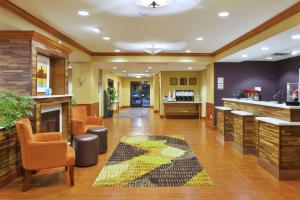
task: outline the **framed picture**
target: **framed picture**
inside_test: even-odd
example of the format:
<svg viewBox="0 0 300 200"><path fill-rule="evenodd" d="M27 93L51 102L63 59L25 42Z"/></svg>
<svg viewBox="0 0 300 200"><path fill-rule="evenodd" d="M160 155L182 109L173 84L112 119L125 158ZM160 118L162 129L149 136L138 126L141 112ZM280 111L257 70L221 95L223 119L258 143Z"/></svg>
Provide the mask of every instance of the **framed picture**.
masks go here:
<svg viewBox="0 0 300 200"><path fill-rule="evenodd" d="M170 78L170 85L178 85L177 80L177 78Z"/></svg>
<svg viewBox="0 0 300 200"><path fill-rule="evenodd" d="M180 85L187 85L187 78L180 78Z"/></svg>
<svg viewBox="0 0 300 200"><path fill-rule="evenodd" d="M197 85L197 78L189 78L189 85Z"/></svg>
<svg viewBox="0 0 300 200"><path fill-rule="evenodd" d="M39 55L37 55L37 92L45 92L48 87L49 89L50 81L50 58L45 56Z"/></svg>

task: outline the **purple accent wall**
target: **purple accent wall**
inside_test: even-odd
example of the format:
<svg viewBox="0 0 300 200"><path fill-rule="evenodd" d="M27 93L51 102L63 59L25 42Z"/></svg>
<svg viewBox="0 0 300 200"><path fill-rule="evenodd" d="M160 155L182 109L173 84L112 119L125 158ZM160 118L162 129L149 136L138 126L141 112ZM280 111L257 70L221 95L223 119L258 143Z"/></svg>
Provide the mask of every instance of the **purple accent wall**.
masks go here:
<svg viewBox="0 0 300 200"><path fill-rule="evenodd" d="M233 97L233 92L236 90L243 89L252 88L256 86L262 87L262 100L272 100L272 96L281 88L286 96L286 83L298 82L299 80L300 56L274 62L263 62L253 61L237 63L215 63L215 68L214 72L215 82L214 94L215 106L222 106L223 104L222 98L229 98ZM217 77L224 77L224 90L217 90Z"/></svg>
<svg viewBox="0 0 300 200"><path fill-rule="evenodd" d="M215 101L215 105L218 106L223 105L222 98L229 98L233 97L233 92L240 89L244 89L253 88L256 86L262 87L262 100L271 100L273 95L277 92L277 77L276 66L277 66L275 62L242 62L240 63L215 63L214 78L215 76L215 98L214 96ZM224 90L217 90L217 77L224 77Z"/></svg>
<svg viewBox="0 0 300 200"><path fill-rule="evenodd" d="M300 56L297 57L295 57L283 60L277 62L278 69L277 70L277 76L278 78L277 83L277 87L278 91L279 89L283 90L286 97L286 84L289 83L294 83L299 81L299 74L298 76L300 65Z"/></svg>

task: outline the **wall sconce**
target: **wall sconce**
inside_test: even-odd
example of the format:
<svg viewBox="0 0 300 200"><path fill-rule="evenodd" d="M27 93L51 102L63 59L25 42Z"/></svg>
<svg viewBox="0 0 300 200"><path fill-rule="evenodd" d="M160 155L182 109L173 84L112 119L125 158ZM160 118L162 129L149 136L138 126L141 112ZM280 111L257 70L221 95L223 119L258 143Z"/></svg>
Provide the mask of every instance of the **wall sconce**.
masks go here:
<svg viewBox="0 0 300 200"><path fill-rule="evenodd" d="M82 74L79 78L79 83L81 87L83 85L85 81L85 77L83 77Z"/></svg>

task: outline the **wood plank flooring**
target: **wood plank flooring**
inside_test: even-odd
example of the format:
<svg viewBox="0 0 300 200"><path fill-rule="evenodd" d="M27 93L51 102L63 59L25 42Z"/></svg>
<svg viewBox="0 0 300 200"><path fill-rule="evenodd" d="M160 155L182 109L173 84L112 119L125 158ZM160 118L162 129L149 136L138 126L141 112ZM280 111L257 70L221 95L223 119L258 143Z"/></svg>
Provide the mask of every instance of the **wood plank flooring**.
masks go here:
<svg viewBox="0 0 300 200"><path fill-rule="evenodd" d="M216 139L216 130L205 126L205 120L183 119L161 119L159 115L152 112L149 119L108 119L104 121L109 130L109 151L104 155L99 155L99 163L95 166L84 168L75 168L75 186L70 188L67 173L61 168L52 170L42 171L33 177L32 189L25 193L21 192L22 178L16 180L5 188L0 189L0 199L86 199L143 200L143 199L150 200L163 199L161 200L175 199L188 200L192 199L211 200L269 200L300 200L300 181L278 181L258 166L256 157L249 155L243 155L234 148L232 142L224 142L224 146ZM183 135L214 182L215 186L211 187L197 187L191 188L187 187L171 188L96 188L91 186L107 159L113 151L123 135L138 135L166 135L181 134Z"/></svg>

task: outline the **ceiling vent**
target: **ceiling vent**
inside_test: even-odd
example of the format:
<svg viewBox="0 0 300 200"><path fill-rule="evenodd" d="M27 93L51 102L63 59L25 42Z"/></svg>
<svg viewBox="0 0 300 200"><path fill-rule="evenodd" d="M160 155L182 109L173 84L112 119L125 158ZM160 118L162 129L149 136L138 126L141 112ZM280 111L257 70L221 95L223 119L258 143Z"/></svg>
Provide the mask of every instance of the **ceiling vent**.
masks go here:
<svg viewBox="0 0 300 200"><path fill-rule="evenodd" d="M276 57L280 57L289 56L289 53L275 53L270 56Z"/></svg>

